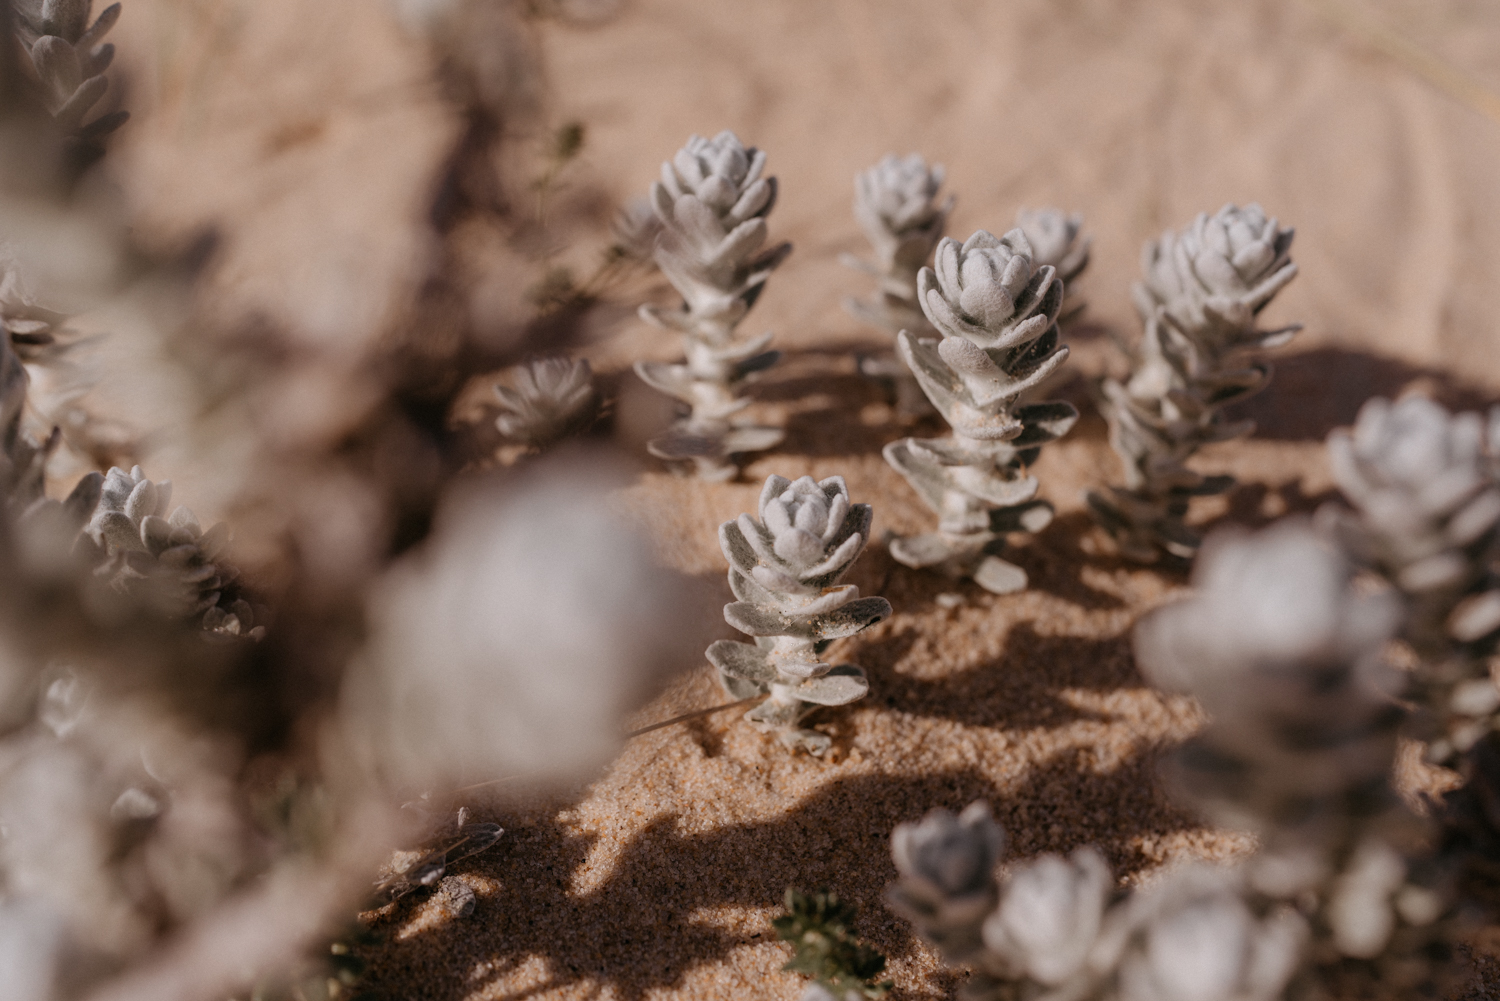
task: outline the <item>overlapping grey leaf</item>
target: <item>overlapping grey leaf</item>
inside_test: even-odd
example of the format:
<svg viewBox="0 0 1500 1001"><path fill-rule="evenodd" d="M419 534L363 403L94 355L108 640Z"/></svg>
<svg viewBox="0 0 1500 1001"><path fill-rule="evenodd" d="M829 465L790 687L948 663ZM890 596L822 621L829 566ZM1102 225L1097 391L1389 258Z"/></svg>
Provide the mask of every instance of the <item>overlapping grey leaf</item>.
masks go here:
<svg viewBox="0 0 1500 1001"><path fill-rule="evenodd" d="M854 665L828 665L818 659L832 640L853 635L890 615L890 605L883 597L860 597L857 586L838 583L868 542L873 510L867 504L851 504L844 480L836 475L817 483L807 476L794 481L773 474L767 479L760 498L759 521L746 514L719 527L720 545L730 564L729 582L737 601L725 606L725 619L737 629L756 638L754 644L718 640L706 650L727 691L740 699L762 694L769 696L746 714L746 718L791 745L821 756L831 744L827 736L797 724L818 705L841 705L862 698L869 688L863 670Z"/></svg>
<svg viewBox="0 0 1500 1001"><path fill-rule="evenodd" d="M767 216L776 200L776 178L762 176L767 156L762 151L744 146L732 132L724 131L710 140L695 136L662 169L662 179L651 187L651 203L660 230L655 234L654 256L658 266L684 299L682 307L670 311L643 305L640 315L656 325L681 332L685 357L683 364L637 361L635 371L646 383L688 405L689 413L647 446L658 458L691 463L702 478L713 480L731 479L737 472L732 455L771 448L785 436L779 429L739 423L730 418L750 404L741 392L748 381L778 360L779 352L765 350L772 335L746 339L736 338L736 328L758 297L768 276L791 252L789 242L766 248ZM645 227L632 225L633 236L645 239Z"/></svg>
<svg viewBox="0 0 1500 1001"><path fill-rule="evenodd" d="M85 126L82 120L94 109L109 87L104 74L113 60L116 47L102 40L118 20L122 8L118 2L107 7L90 23L92 0L45 0L38 4L21 6L16 21L18 42L30 58L38 100L63 131L94 143L122 125L128 116L122 111L99 116Z"/></svg>
<svg viewBox="0 0 1500 1001"><path fill-rule="evenodd" d="M1259 391L1271 377L1271 366L1257 359L1258 352L1287 343L1300 328L1257 329L1256 316L1298 271L1288 256L1293 234L1253 204L1246 207L1227 205L1212 217L1202 214L1182 233L1168 232L1143 248L1144 279L1134 287L1136 305L1146 326L1143 338L1131 355L1131 372L1124 381L1106 377L1099 386L1099 404L1110 425L1110 443L1124 464L1125 484L1087 495L1091 511L1128 559L1151 563L1164 554L1190 559L1202 541L1184 522L1192 497L1225 492L1234 484L1230 476L1203 476L1186 464L1202 446L1252 432L1252 421L1229 422L1222 409Z"/></svg>
<svg viewBox="0 0 1500 1001"><path fill-rule="evenodd" d="M228 526L220 522L205 531L192 511L184 506L170 508L171 481L152 482L137 465L129 472L113 466L104 478L101 497L86 530L108 557L96 573L121 591L142 596L165 615L199 618L204 629L221 636L259 638L264 635L263 612L258 615L252 605L236 592L237 569L221 559L230 539Z"/></svg>
<svg viewBox="0 0 1500 1001"><path fill-rule="evenodd" d="M505 440L535 450L541 450L585 429L598 413L599 400L593 385L591 368L586 360L571 360L561 356L535 360L516 367L510 385L496 385L494 389L500 405L500 414L496 419L496 426Z"/></svg>
<svg viewBox="0 0 1500 1001"><path fill-rule="evenodd" d="M1028 472L1042 445L1067 433L1077 419L1077 410L1066 402L1023 403L1028 393L1057 369L1068 356L1055 322L1065 294L1052 266L1036 266L1026 236L1016 228L999 239L981 229L962 245L946 237L938 247L934 268L923 268L918 277L920 303L940 338L921 338L904 331L898 338L898 349L929 399L952 428L951 436L935 439L910 438L890 443L884 451L887 462L907 479L940 518L937 531L892 541L891 554L908 567L935 567L954 576L969 577L996 594L1025 588L1026 573L1000 557L1008 531L1038 531L1051 521L1052 507L1036 498L1039 484Z"/></svg>

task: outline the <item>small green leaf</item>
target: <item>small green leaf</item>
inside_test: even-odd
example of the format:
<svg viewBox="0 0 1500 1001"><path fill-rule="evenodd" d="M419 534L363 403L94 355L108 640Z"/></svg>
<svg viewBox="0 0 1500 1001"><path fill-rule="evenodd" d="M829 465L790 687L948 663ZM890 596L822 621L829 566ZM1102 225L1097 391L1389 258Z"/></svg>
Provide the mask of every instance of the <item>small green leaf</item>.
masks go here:
<svg viewBox="0 0 1500 1001"><path fill-rule="evenodd" d="M855 914L853 906L827 890L806 894L789 887L784 898L788 914L773 920L773 926L779 937L793 945L795 953L783 970L807 974L841 1000L851 991L871 1000L883 997L891 988L892 982L871 982L885 969L886 959L882 954L858 940L851 929Z"/></svg>

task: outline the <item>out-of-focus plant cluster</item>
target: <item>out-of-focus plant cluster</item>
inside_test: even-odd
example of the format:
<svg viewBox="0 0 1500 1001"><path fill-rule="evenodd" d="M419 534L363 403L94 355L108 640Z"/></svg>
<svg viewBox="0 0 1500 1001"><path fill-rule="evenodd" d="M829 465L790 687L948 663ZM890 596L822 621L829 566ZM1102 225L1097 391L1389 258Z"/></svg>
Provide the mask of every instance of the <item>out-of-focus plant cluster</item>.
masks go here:
<svg viewBox="0 0 1500 1001"><path fill-rule="evenodd" d="M129 9L77 0L6 0L0 17L0 455L0 998L170 999L349 995L359 976L345 931L359 907L416 893L439 893L455 918L474 910L474 892L450 873L470 855L501 842L499 825L463 819L461 786L571 782L607 760L620 743L623 719L682 656L681 639L648 626L669 616L679 590L608 500L616 458L584 451L574 460L475 463L475 430L452 418L465 385L505 369L489 441L514 444L528 458L589 427L599 403L588 364L557 357L568 335L555 324L482 331L450 302L462 291L432 280L376 352L351 369L284 351L273 329L252 344L217 326L199 277L214 241L149 254L134 242L109 183L105 140L127 120L108 75L115 49L102 38ZM330 401L325 425L287 436L236 416L274 399L291 376ZM501 80L458 55L444 65L477 118L516 108L534 79ZM163 387L152 411L101 415L88 389L105 376ZM106 374L75 327L99 314L130 321L104 335L133 368ZM476 163L456 156L446 191L477 199ZM374 884L391 850L426 844L416 861ZM447 231L435 210L431 260L413 265L442 273ZM182 474L177 485L149 472L164 453Z"/></svg>

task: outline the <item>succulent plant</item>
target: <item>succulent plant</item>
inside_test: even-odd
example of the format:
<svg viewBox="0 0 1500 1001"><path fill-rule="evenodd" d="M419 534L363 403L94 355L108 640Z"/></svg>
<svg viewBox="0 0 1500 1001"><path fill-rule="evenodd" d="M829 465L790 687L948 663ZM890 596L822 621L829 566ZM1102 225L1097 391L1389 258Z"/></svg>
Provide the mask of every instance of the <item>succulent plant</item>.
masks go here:
<svg viewBox="0 0 1500 1001"><path fill-rule="evenodd" d="M879 163L855 176L854 216L875 251L873 263L847 254L840 258L845 265L875 277L878 283L877 296L869 301L851 298L845 300L846 309L855 317L897 335L902 329L931 332L918 304L917 277L941 239L954 202L953 195L939 201L938 193L946 175L942 164L929 166L917 152L901 158L889 153Z"/></svg>
<svg viewBox="0 0 1500 1001"><path fill-rule="evenodd" d="M733 454L770 449L785 436L779 429L741 424L729 419L750 403L740 394L747 381L779 360L779 352L765 350L772 335L737 340L734 330L762 292L765 281L792 249L788 242L766 249L767 217L776 199L776 178L764 177L765 153L744 146L732 132L724 131L709 141L694 135L670 162L663 164L662 179L651 187L651 203L661 228L654 245L654 260L685 301L678 310L642 306L641 317L661 327L682 333L685 363L636 362L635 371L647 384L687 404L690 412L647 447L658 458L692 463L701 477L715 481L734 477Z"/></svg>
<svg viewBox="0 0 1500 1001"><path fill-rule="evenodd" d="M1192 497L1221 493L1233 487L1233 477L1201 475L1185 463L1205 444L1232 439L1254 431L1252 421L1229 422L1222 409L1263 389L1272 374L1269 364L1254 359L1255 353L1288 343L1300 327L1258 330L1255 317L1298 270L1288 257L1294 230L1282 228L1259 207L1226 205L1212 218L1203 213L1181 234L1169 231L1143 248L1144 281L1135 286L1136 305L1145 323L1145 334L1130 358L1131 370L1125 381L1106 377L1099 386L1099 405L1109 423L1111 444L1124 465L1125 484L1087 495L1091 511L1127 559L1152 563L1164 554L1191 559L1202 542L1184 523Z"/></svg>
<svg viewBox="0 0 1500 1001"><path fill-rule="evenodd" d="M38 100L63 131L94 143L122 125L128 116L123 110L104 115L84 126L83 120L104 95L109 85L104 73L112 61L115 50L112 44L101 41L121 15L120 3L108 5L90 25L92 0L43 0L39 3L18 5L16 24L18 38L30 58Z"/></svg>
<svg viewBox="0 0 1500 1001"><path fill-rule="evenodd" d="M1486 419L1475 413L1452 415L1439 405L1419 396L1395 402L1375 398L1363 406L1352 431L1337 430L1328 437L1328 456L1335 479L1353 511L1327 506L1318 515L1354 555L1388 579L1407 600L1409 611L1402 634L1419 656L1408 696L1422 708L1417 735L1428 741L1430 758L1445 762L1500 724L1500 690L1492 683L1488 662L1500 635L1500 578L1493 569L1500 554L1500 474L1496 460L1500 434L1500 407Z"/></svg>
<svg viewBox="0 0 1500 1001"><path fill-rule="evenodd" d="M858 586L838 583L868 542L872 513L869 504L851 504L844 479L836 475L817 483L807 476L794 481L772 474L765 483L759 502L760 521L746 514L719 527L720 546L730 564L729 583L737 601L724 606L725 621L756 639L754 645L725 639L711 644L706 653L730 695L743 699L765 694L767 698L746 714L745 719L777 735L790 746L821 756L832 743L828 736L797 725L817 705L843 705L863 697L869 688L863 670L853 665L829 666L818 658L834 639L853 635L892 614L884 597L859 597Z"/></svg>
<svg viewBox="0 0 1500 1001"><path fill-rule="evenodd" d="M980 954L984 946L981 928L987 915L993 910L999 897L994 871L1005 851L1006 833L993 819L988 804L977 800L957 816L943 808L930 811L920 822L897 825L891 836L892 853L900 880L887 889L886 900L895 911L913 922L922 936L937 945L947 962L967 963Z"/></svg>
<svg viewBox="0 0 1500 1001"><path fill-rule="evenodd" d="M1066 291L1064 302L1058 318L1061 324L1074 318L1083 310L1084 304L1076 295L1076 281L1087 267L1090 259L1091 239L1082 236L1083 216L1077 213L1067 214L1055 208L1046 207L1038 209L1023 209L1017 213L1016 226L1022 230L1031 246L1035 264L1053 266Z"/></svg>
<svg viewBox="0 0 1500 1001"><path fill-rule="evenodd" d="M1299 914L1248 887L1240 871L1186 865L1143 889L1122 893L1099 852L1087 847L1066 858L1049 853L1013 866L999 883L994 874L1006 841L984 802L975 802L957 817L945 810L932 810L920 824L902 824L892 834L892 852L900 878L886 891L890 906L913 921L919 934L938 947L946 963L970 965L975 971L959 992L966 1001L1010 1001L1017 998L1074 999L1078 1001L1268 1001L1277 998L1304 961L1308 927Z"/></svg>
<svg viewBox="0 0 1500 1001"><path fill-rule="evenodd" d="M989 956L1000 959L1002 968L1013 979L1026 978L1052 987L1068 983L1085 971L1085 965L1101 931L1105 912L1114 894L1114 878L1102 856L1093 847L1078 849L1068 858L1048 853L1014 868L1004 885L997 909L983 922L982 937Z"/></svg>
<svg viewBox="0 0 1500 1001"><path fill-rule="evenodd" d="M593 385L591 368L586 360L571 360L560 356L535 360L515 367L511 386L495 385L494 390L499 400L501 412L494 423L507 441L536 450L543 449L585 429L598 413L599 400Z"/></svg>
<svg viewBox="0 0 1500 1001"><path fill-rule="evenodd" d="M103 480L102 495L86 530L108 557L96 573L119 590L144 597L164 614L185 617L201 616L202 628L218 636L260 639L266 631L251 603L238 596L234 585L239 571L221 559L229 541L229 528L222 522L205 531L192 511L182 505L169 510L172 488L171 481L152 482L137 465L129 473L113 466Z"/></svg>
<svg viewBox="0 0 1500 1001"><path fill-rule="evenodd" d="M999 556L1009 531L1038 531L1051 521L1052 507L1036 498L1039 482L1027 473L1042 445L1066 434L1077 420L1077 409L1065 402L1022 403L1027 393L1056 370L1068 356L1055 321L1065 293L1053 267L1035 265L1026 236L1017 228L1000 238L979 230L962 245L946 237L938 247L935 267L919 273L920 303L941 339L920 338L904 331L898 338L898 349L930 400L952 427L952 435L938 439L905 439L890 443L884 451L887 462L907 479L940 518L937 532L892 540L890 553L907 567L938 567L953 576L970 577L993 593L1007 593L1026 587L1026 573Z"/></svg>

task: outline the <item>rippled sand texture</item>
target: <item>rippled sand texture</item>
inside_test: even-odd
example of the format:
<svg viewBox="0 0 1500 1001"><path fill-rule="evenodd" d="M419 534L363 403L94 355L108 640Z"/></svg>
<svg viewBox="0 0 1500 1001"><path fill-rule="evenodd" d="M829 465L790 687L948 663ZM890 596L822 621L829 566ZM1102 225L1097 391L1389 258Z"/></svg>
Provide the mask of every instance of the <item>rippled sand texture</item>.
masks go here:
<svg viewBox="0 0 1500 1001"><path fill-rule="evenodd" d="M616 19L591 27L545 22L533 27L551 92L533 130L576 118L588 127L588 145L550 208L563 262L583 271L604 242L610 208L644 190L686 135L728 128L767 151L782 192L770 229L797 249L772 279L746 330L773 329L790 358L760 386L756 415L788 426L786 445L750 465L741 484L707 485L650 471L620 495L657 538L664 559L700 579L703 601L670 627L731 635L714 610L730 598L714 528L752 505L765 475L845 475L855 499L875 505L877 535L926 527L930 515L878 455L882 443L909 432L855 372L850 350L883 344L838 306L868 285L835 258L865 248L849 210L852 175L890 150L944 162L958 202L949 232L1004 231L1022 204L1083 211L1095 243L1072 370L1057 392L1089 411L1084 381L1111 361L1105 328L1136 336L1128 295L1143 240L1226 202L1257 202L1299 229L1293 253L1303 271L1266 318L1307 325L1267 393L1244 408L1262 424L1259 438L1205 454L1200 464L1240 475L1241 491L1200 514L1250 524L1315 507L1331 491L1320 442L1368 397L1419 384L1452 404L1484 403L1500 384L1496 276L1500 276L1500 124L1445 94L1307 2L1179 0L758 1L633 0ZM1118 472L1092 412L1035 469L1061 517L1013 558L1032 575L1032 591L1002 599L898 566L874 545L851 579L892 602L896 616L837 650L870 672L871 698L815 717L836 742L830 761L795 758L727 713L638 737L597 782L561 807L475 804L509 829L500 846L464 868L481 899L473 917L455 924L421 903L381 918L391 944L375 955L374 987L389 998L789 998L801 989L770 929L785 886L831 887L860 905L860 932L889 956L899 998L950 997L957 983L880 903L893 825L986 797L1012 836L1012 858L1097 842L1127 881L1175 858L1234 856L1248 841L1205 829L1153 791L1153 756L1198 725L1192 704L1148 690L1133 667L1128 632L1137 616L1185 587L1183 575L1125 567L1094 549L1079 493ZM362 0L206 5L180 0L135 0L119 34L159 56L137 67L147 108L121 139L126 188L161 235L224 223L223 308L297 327L320 359L358 351L410 287L430 178L455 130L430 81L426 54ZM1366 1L1362 8L1490 87L1500 88L1500 19L1461 0ZM607 374L641 356L674 357L674 341L614 310L584 354ZM520 316L528 255L497 241L474 307ZM723 700L704 666L639 714L643 724ZM166 39L173 13L201 27ZM232 170L240 202L224 209L224 180Z"/></svg>

